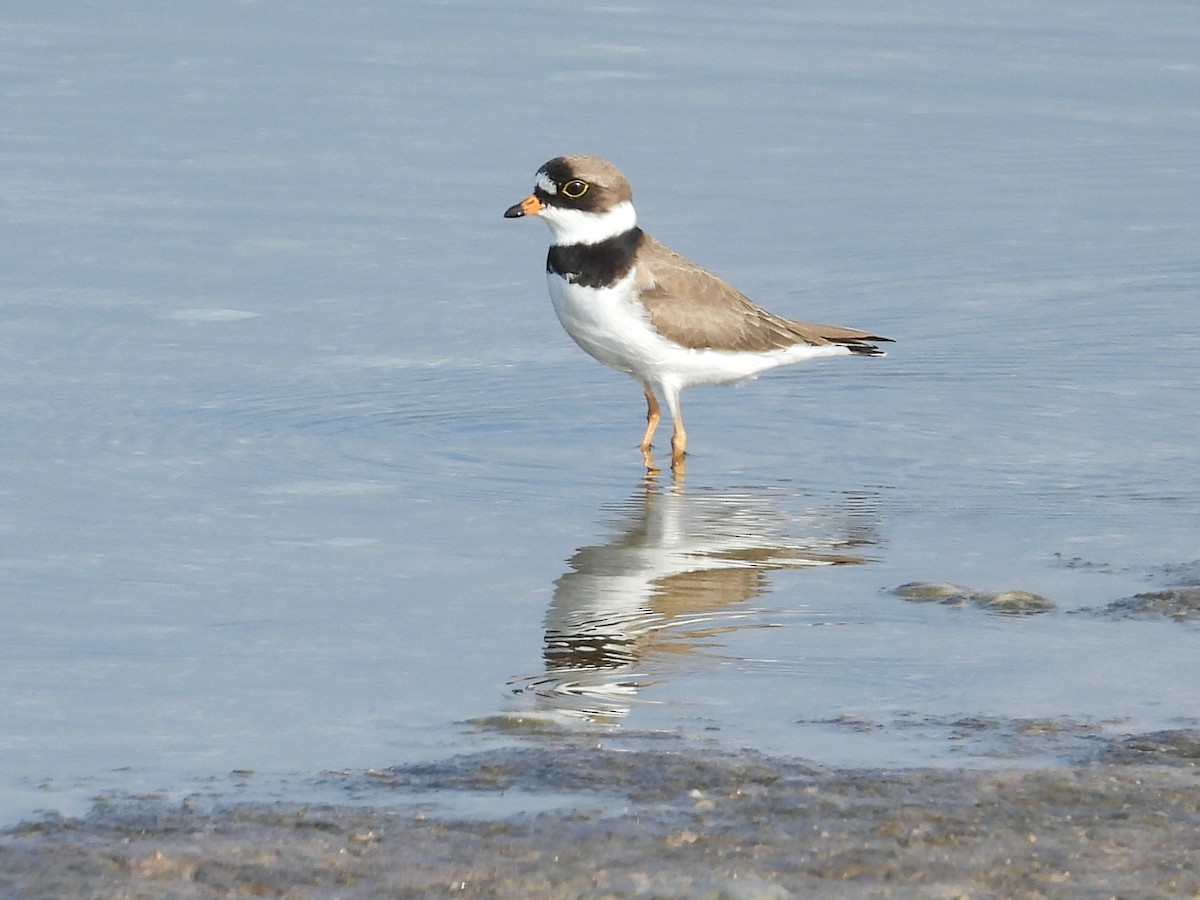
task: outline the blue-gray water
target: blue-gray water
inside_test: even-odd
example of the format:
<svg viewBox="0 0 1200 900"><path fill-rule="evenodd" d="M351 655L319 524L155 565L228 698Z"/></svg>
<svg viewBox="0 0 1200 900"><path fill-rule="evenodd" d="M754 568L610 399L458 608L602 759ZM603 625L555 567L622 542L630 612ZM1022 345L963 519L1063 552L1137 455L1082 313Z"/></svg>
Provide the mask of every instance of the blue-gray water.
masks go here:
<svg viewBox="0 0 1200 900"><path fill-rule="evenodd" d="M6 4L0 28L0 820L41 808L75 811L103 790L178 789L240 769L270 779L443 756L511 738L486 722L516 714L672 733L806 757L826 765L993 764L995 747L961 740L953 722L1042 718L1112 734L1197 723L1195 626L1069 613L1167 585L1200 556L1200 166L1200 10L1191 2L1006 4L691 3L176 3L121 4ZM644 410L637 385L582 355L556 325L543 285L544 227L500 218L545 159L567 151L608 156L632 179L642 226L781 314L860 327L897 339L886 360L835 359L684 397L692 452L685 484L643 484L637 444ZM903 601L887 590L914 579L1039 592L1059 608L1019 618Z"/></svg>

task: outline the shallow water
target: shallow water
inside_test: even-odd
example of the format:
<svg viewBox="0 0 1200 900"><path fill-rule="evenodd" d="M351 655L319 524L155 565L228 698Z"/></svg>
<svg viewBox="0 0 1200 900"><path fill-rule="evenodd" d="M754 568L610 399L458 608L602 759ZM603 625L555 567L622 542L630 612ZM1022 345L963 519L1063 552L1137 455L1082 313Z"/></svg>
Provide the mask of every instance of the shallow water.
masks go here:
<svg viewBox="0 0 1200 900"><path fill-rule="evenodd" d="M1174 567L1200 558L1196 335L1200 332L1199 16L1188 3L1090 4L975 12L944 2L846 12L838 4L597 7L421 3L280 11L271 4L135 4L62 13L23 3L0 13L0 150L5 170L0 249L0 615L0 819L41 808L76 811L96 792L177 788L236 769L270 777L400 763L517 740L509 724L522 715L605 729L667 729L836 765L988 764L1054 759L1053 743L1020 753L961 737L964 719L1045 719L1113 734L1197 723L1194 625L1071 614L1179 580ZM643 482L640 390L578 352L553 321L541 274L545 229L499 218L550 155L588 151L613 158L633 180L643 226L779 313L867 328L897 339L886 360L834 360L684 397L692 452L685 482ZM904 601L888 591L914 579L1042 593L1058 608L1028 618Z"/></svg>

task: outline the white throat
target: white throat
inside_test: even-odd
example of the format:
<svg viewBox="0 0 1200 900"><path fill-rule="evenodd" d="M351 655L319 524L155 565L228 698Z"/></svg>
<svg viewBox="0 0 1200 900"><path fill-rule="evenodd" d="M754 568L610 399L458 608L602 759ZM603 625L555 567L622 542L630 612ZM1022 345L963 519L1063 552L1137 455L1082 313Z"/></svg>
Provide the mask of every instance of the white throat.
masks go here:
<svg viewBox="0 0 1200 900"><path fill-rule="evenodd" d="M636 227L636 213L631 201L622 201L607 211L601 212L589 212L546 205L537 215L551 228L553 245L566 246L581 244L595 244L624 233Z"/></svg>

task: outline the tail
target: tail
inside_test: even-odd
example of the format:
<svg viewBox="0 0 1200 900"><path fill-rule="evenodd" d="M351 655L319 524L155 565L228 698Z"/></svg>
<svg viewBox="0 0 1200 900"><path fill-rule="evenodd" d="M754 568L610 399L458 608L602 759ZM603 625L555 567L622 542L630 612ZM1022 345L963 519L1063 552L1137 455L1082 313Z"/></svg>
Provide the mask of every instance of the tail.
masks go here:
<svg viewBox="0 0 1200 900"><path fill-rule="evenodd" d="M892 339L872 334L856 329L839 326L820 325L815 327L820 337L832 343L846 347L852 354L866 356L885 356L886 352L874 345L878 342L892 343Z"/></svg>
<svg viewBox="0 0 1200 900"><path fill-rule="evenodd" d="M861 337L833 338L833 342L846 347L852 354L873 357L886 356L886 352L878 347L872 342L893 342L892 339L880 336L865 334Z"/></svg>
<svg viewBox="0 0 1200 900"><path fill-rule="evenodd" d="M793 342L799 340L816 346L831 344L842 346L855 355L872 356L885 356L885 352L875 345L878 342L892 343L892 339L849 327L780 319L767 313L762 313L772 323L786 331L791 337Z"/></svg>

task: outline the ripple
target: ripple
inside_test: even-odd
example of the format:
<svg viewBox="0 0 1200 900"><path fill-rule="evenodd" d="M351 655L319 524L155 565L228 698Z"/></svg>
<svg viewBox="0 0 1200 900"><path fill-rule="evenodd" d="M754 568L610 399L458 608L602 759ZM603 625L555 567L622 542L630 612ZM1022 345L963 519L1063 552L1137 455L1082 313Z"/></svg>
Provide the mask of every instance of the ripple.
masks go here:
<svg viewBox="0 0 1200 900"><path fill-rule="evenodd" d="M224 308L195 308L176 311L168 314L164 317L170 320L199 324L206 323L222 323L242 321L260 317L260 313L243 310Z"/></svg>
<svg viewBox="0 0 1200 900"><path fill-rule="evenodd" d="M397 489L397 485L346 481L299 481L270 486L258 489L258 493L269 495L310 496L352 496L392 492Z"/></svg>

